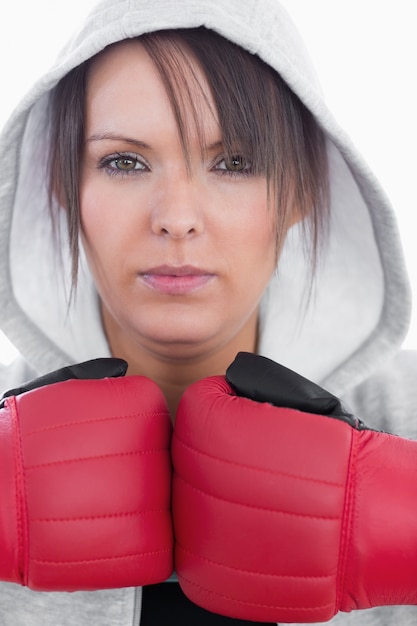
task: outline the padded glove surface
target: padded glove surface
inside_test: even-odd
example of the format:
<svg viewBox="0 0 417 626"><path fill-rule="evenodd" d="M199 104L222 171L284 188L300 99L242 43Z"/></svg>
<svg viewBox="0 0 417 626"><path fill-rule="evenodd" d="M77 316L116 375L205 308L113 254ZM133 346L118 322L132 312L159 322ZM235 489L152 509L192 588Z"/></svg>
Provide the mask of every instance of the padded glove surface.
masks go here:
<svg viewBox="0 0 417 626"><path fill-rule="evenodd" d="M0 430L2 499L0 533L0 579L17 582L38 590L83 590L148 584L164 580L171 574L173 544L170 505L171 470L170 451L171 424L165 400L156 384L144 377L120 377L81 380L77 378L42 386L32 385L30 391L5 398L0 414ZM109 363L110 369L100 362L99 375L120 370L120 363ZM91 364L77 369L90 376ZM66 373L61 372L51 377L57 380Z"/></svg>
<svg viewBox="0 0 417 626"><path fill-rule="evenodd" d="M330 620L337 612L388 604L417 604L417 506L417 443L368 429L324 389L318 395L312 382L304 389L303 379L292 372L290 384L286 390L288 402L293 405L301 398L303 409L273 406L281 394L279 380L273 385L274 375L280 376L281 367L274 368L268 360L251 355L244 367L244 380L254 363L253 359L259 359L255 381L249 377L249 395L264 400L260 402L235 394L246 392L246 382L241 380L234 365L226 373L233 386L223 377L212 377L196 383L187 390L179 406L173 438L173 511L176 540L176 569L181 587L191 600L209 610L239 619L305 623ZM306 412L306 398L313 393L312 412ZM328 409L328 415L316 414L317 406ZM237 363L239 370L245 357L239 356ZM270 396L267 390L271 383L275 388ZM265 365L267 380L261 378Z"/></svg>

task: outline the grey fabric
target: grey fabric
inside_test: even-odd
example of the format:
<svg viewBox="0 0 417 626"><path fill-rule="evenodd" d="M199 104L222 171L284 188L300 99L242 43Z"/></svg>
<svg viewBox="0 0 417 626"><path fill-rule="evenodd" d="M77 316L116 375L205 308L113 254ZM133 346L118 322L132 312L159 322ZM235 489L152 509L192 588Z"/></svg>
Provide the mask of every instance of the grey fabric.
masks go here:
<svg viewBox="0 0 417 626"><path fill-rule="evenodd" d="M305 303L306 278L309 269L297 225L289 234L280 264L262 302L259 352L294 369L342 397L363 420L371 426L415 438L417 434L415 377L417 362L415 353L397 353L407 330L410 313L410 293L394 214L378 182L326 107L312 67L287 16L276 0L209 0L103 0L66 47L48 73L38 81L16 109L0 136L0 326L23 356L0 375L3 390L71 362L109 355L109 349L101 326L97 297L90 274L83 259L75 304L68 310L67 301L70 285L70 259L64 246L59 256L53 241L47 202L45 168L47 159L48 103L50 91L66 72L110 43L156 29L205 25L260 56L280 73L316 117L327 133L331 176L331 209L330 244L320 263L313 296ZM0 625L5 626L87 626L130 626L140 611L140 594L131 589L68 594L40 594L4 582L0 586ZM337 616L331 624L345 626L391 626L393 622L406 626L417 623L417 606L378 609ZM65 225L59 225L65 242Z"/></svg>
<svg viewBox="0 0 417 626"><path fill-rule="evenodd" d="M106 591L66 593L39 593L12 584L0 583L0 622L2 626L128 626L138 626L138 624L133 625L135 593L134 589L125 589Z"/></svg>
<svg viewBox="0 0 417 626"><path fill-rule="evenodd" d="M48 105L49 91L64 73L109 43L150 30L168 27L206 25L256 53L278 70L314 114L328 134L332 200L331 242L317 273L315 293L305 308L305 282L309 267L297 225L292 229L277 273L264 299L261 324L260 351L318 382L325 383L335 394L341 394L368 375L379 360L392 354L405 335L410 313L410 296L394 215L377 181L328 111L302 46L285 12L275 0L247 0L238 4L216 0L209 3L198 0L175 1L111 0L100 3L96 12L65 49L48 74L43 76L23 100L4 129L0 142L0 251L0 290L3 306L0 312L0 326L36 371L43 373L66 363L109 354L100 325L95 291L88 271L83 263L77 300L68 313L69 269L68 253L63 250L61 263L57 262L47 207L47 192L44 173L47 156Z"/></svg>

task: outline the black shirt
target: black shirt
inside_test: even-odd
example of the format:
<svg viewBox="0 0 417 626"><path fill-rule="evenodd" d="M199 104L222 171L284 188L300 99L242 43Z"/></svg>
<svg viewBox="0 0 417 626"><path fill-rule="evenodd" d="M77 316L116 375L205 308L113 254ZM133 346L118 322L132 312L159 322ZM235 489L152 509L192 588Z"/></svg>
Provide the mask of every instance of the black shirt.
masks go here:
<svg viewBox="0 0 417 626"><path fill-rule="evenodd" d="M266 622L256 622L229 618L205 610L192 603L183 593L178 583L174 582L167 582L143 587L141 619L140 626L238 626L246 625L259 626L265 626ZM275 624L269 623L269 626L275 626Z"/></svg>

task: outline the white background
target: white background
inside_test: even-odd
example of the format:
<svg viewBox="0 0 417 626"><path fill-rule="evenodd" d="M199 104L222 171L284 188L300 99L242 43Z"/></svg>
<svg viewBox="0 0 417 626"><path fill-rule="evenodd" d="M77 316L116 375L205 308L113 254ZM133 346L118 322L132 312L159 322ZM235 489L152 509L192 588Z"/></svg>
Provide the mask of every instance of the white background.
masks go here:
<svg viewBox="0 0 417 626"><path fill-rule="evenodd" d="M415 0L329 0L283 0L302 34L318 71L326 97L336 117L349 133L364 156L379 177L396 210L403 239L413 290L417 293L417 264L416 219L417 207L415 189L417 177L417 87L417 38L415 34ZM4 2L1 10L0 33L0 127L4 123L11 110L41 72L47 69L66 39L76 28L88 10L95 4L95 0L18 0ZM417 311L404 346L417 348ZM0 361L8 362L14 353L0 338Z"/></svg>

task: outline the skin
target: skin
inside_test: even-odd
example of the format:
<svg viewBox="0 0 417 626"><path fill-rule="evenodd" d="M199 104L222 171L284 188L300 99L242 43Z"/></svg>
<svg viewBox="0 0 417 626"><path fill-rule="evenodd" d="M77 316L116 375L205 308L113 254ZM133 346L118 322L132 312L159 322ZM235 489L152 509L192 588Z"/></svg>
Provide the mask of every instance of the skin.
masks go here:
<svg viewBox="0 0 417 626"><path fill-rule="evenodd" d="M155 66L139 41L126 41L102 53L91 67L87 83L85 149L82 166L80 197L82 238L88 260L101 300L103 323L112 353L129 361L128 373L148 376L157 382L165 394L173 418L183 390L194 381L214 374L223 374L239 350L252 351L256 349L259 301L276 266L277 256L273 209L268 207L265 177L251 175L250 166L238 152L234 163L225 163L217 120L204 100L201 90L195 87L195 99L201 109L204 128L204 153L192 122L189 129L191 171L187 169L176 123L165 90ZM214 105L207 85L199 69L195 67L200 84L214 111Z"/></svg>

